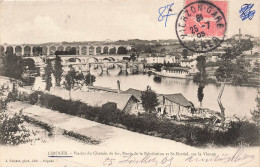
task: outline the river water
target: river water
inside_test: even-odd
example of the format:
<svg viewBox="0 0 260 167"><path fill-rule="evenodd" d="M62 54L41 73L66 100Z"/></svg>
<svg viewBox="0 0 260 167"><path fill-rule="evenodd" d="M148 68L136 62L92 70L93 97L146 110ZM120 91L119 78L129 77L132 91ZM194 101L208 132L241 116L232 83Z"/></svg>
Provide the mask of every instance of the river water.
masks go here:
<svg viewBox="0 0 260 167"><path fill-rule="evenodd" d="M199 103L197 97L197 93L198 85L191 80L186 79L170 78L163 77L160 83L153 81L154 75L148 76L147 74L129 75L111 75L103 74L99 76L96 74L96 81L93 86L109 87L116 89L117 87L117 79L120 83L121 90L126 90L132 88L141 90L145 90L148 85L157 93L166 94L182 93L185 97L195 105L195 107L199 107ZM254 110L256 107L256 103L255 99L257 95L257 88L253 87L226 85L222 97L222 103L225 108L225 112L226 116L231 117L235 114L236 116L241 118L245 116L251 117L250 110ZM217 101L217 98L221 87L213 84L209 84L205 86L204 90L203 107L211 109L216 111L220 111ZM41 81L41 77L36 77L34 85L34 89L38 89L40 86L44 91L45 87L45 83ZM54 76L52 80L54 83ZM55 83L52 84L55 85Z"/></svg>
<svg viewBox="0 0 260 167"><path fill-rule="evenodd" d="M121 75L115 76L107 75L97 76L96 81L94 84L96 86L100 86L113 88L117 89L117 80L119 80L121 84L121 90L125 90L129 88L133 88L141 90L145 90L148 84L157 93L168 94L181 93L190 101L197 107L199 107L199 103L197 97L197 92L198 86L191 80L172 78L162 78L160 83L153 81L153 75L149 76L144 74L139 74L137 75ZM225 108L226 116L232 117L234 114L241 118L245 116L251 117L250 110L253 110L256 106L255 99L257 95L257 88L251 87L245 87L229 85L226 85L222 96L222 103ZM217 100L218 94L220 90L220 86L217 86L213 84L210 84L205 86L204 90L203 107L211 109L216 111L220 111L218 105Z"/></svg>

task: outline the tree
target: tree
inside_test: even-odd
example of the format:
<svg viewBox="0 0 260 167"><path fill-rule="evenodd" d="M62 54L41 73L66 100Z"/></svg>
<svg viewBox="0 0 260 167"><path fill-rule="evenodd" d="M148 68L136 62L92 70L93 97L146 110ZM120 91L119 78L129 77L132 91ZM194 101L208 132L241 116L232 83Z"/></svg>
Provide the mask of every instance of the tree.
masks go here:
<svg viewBox="0 0 260 167"><path fill-rule="evenodd" d="M197 60L197 62L196 66L199 72L194 76L193 81L199 83L199 85L197 93L198 100L200 103L200 107L202 107L202 103L204 96L203 90L205 86L205 83L207 79L206 68L206 60L204 56L198 56L196 60Z"/></svg>
<svg viewBox="0 0 260 167"><path fill-rule="evenodd" d="M21 79L22 77L23 70L22 67L22 59L21 57L14 54L10 51L7 51L6 54L1 57L1 61L0 68L1 66L0 73L1 75L17 79Z"/></svg>
<svg viewBox="0 0 260 167"><path fill-rule="evenodd" d="M28 59L22 59L21 63L22 61L22 67L28 67L28 70L35 70L36 69L35 65L35 61L31 58L26 58Z"/></svg>
<svg viewBox="0 0 260 167"><path fill-rule="evenodd" d="M256 98L257 105L257 109L255 109L255 110L251 112L253 122L254 121L260 128L260 89L256 90L258 91L258 94Z"/></svg>
<svg viewBox="0 0 260 167"><path fill-rule="evenodd" d="M188 54L188 50L184 48L182 51L182 55L184 59L187 59Z"/></svg>
<svg viewBox="0 0 260 167"><path fill-rule="evenodd" d="M61 62L62 62L61 58L57 55L56 55L54 67L53 74L54 74L56 86L60 86L61 79L63 71L62 69L62 65Z"/></svg>
<svg viewBox="0 0 260 167"><path fill-rule="evenodd" d="M142 105L146 112L147 111L149 113L153 112L154 110L155 112L155 107L159 105L159 104L156 93L152 90L150 86L149 87L148 85L146 90L141 92L141 95Z"/></svg>
<svg viewBox="0 0 260 167"><path fill-rule="evenodd" d="M158 63L157 63L153 65L153 67L155 70L160 72L163 65L164 64Z"/></svg>
<svg viewBox="0 0 260 167"><path fill-rule="evenodd" d="M167 49L163 48L159 51L162 53L166 52L166 50Z"/></svg>
<svg viewBox="0 0 260 167"><path fill-rule="evenodd" d="M137 59L135 54L134 53L130 55L130 60L135 61Z"/></svg>
<svg viewBox="0 0 260 167"><path fill-rule="evenodd" d="M95 76L90 74L91 73L89 73L85 76L84 81L87 86L93 86L93 84L96 80L96 77Z"/></svg>
<svg viewBox="0 0 260 167"><path fill-rule="evenodd" d="M240 85L248 82L248 77L249 79L248 73L245 68L245 61L237 57L242 52L235 46L232 48L228 48L226 49L224 55L223 53L222 59L219 63L219 67L214 74L219 82L222 82L220 92L217 100L221 111L221 121L222 125L224 125L225 117L225 109L223 105L222 104L221 99L224 89L226 82L228 81L236 85Z"/></svg>
<svg viewBox="0 0 260 167"><path fill-rule="evenodd" d="M45 68L45 79L46 85L45 90L51 91L50 90L50 89L52 86L52 75L51 77L52 71L52 67L51 62L48 58L47 62L47 66Z"/></svg>
<svg viewBox="0 0 260 167"><path fill-rule="evenodd" d="M252 41L249 39L242 39L239 45L239 46L241 50L241 51L245 51L250 50L252 49L254 45Z"/></svg>
<svg viewBox="0 0 260 167"><path fill-rule="evenodd" d="M69 92L69 96L71 100L71 89L73 89L75 84L76 71L71 67L70 68L70 72L69 70L65 77L65 84L64 82L65 87Z"/></svg>

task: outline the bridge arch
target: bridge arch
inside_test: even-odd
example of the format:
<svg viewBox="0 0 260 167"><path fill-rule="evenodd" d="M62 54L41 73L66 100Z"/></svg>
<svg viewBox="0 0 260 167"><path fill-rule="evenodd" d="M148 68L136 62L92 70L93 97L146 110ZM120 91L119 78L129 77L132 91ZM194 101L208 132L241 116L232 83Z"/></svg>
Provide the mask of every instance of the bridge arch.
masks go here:
<svg viewBox="0 0 260 167"><path fill-rule="evenodd" d="M50 49L49 53L50 55L54 55L56 50L56 47L55 46L51 46Z"/></svg>
<svg viewBox="0 0 260 167"><path fill-rule="evenodd" d="M108 46L105 46L103 49L103 54L108 54L109 49Z"/></svg>
<svg viewBox="0 0 260 167"><path fill-rule="evenodd" d="M42 54L42 47L40 46L34 46L32 49L33 56L38 56Z"/></svg>
<svg viewBox="0 0 260 167"><path fill-rule="evenodd" d="M24 49L24 55L26 56L30 56L31 52L31 47L29 46L25 46Z"/></svg>
<svg viewBox="0 0 260 167"><path fill-rule="evenodd" d="M22 49L24 49L20 46L16 46L15 49L15 53L19 55L22 55Z"/></svg>
<svg viewBox="0 0 260 167"><path fill-rule="evenodd" d="M127 54L127 48L124 46L119 46L117 50L117 54Z"/></svg>
<svg viewBox="0 0 260 167"><path fill-rule="evenodd" d="M94 57L91 57L87 59L88 64L89 63L93 63L98 62L98 59Z"/></svg>
<svg viewBox="0 0 260 167"><path fill-rule="evenodd" d="M80 51L81 51L79 46L75 46L76 51L76 55L80 55Z"/></svg>
<svg viewBox="0 0 260 167"><path fill-rule="evenodd" d="M0 46L0 55L4 55L5 50L4 46Z"/></svg>
<svg viewBox="0 0 260 167"><path fill-rule="evenodd" d="M71 48L71 46L67 46L66 48L65 46L65 51L68 52L70 52Z"/></svg>
<svg viewBox="0 0 260 167"><path fill-rule="evenodd" d="M72 48L71 46L70 54L75 55L77 55L77 50L75 46L73 46Z"/></svg>
<svg viewBox="0 0 260 167"><path fill-rule="evenodd" d="M116 47L113 47L109 49L109 54L116 54Z"/></svg>
<svg viewBox="0 0 260 167"><path fill-rule="evenodd" d="M102 75L103 73L103 69L102 65L98 64L91 64L90 67L89 71L90 69L90 73L94 74L95 76L95 74L98 75ZM99 74L96 72L94 71L98 70L99 67L101 69Z"/></svg>
<svg viewBox="0 0 260 167"><path fill-rule="evenodd" d="M102 53L102 49L101 46L97 46L99 47L96 47L96 55L100 55Z"/></svg>
<svg viewBox="0 0 260 167"><path fill-rule="evenodd" d="M10 53L13 54L14 52L14 48L11 46L7 46L6 51L6 53Z"/></svg>
<svg viewBox="0 0 260 167"><path fill-rule="evenodd" d="M110 63L109 67L107 69L107 73L110 75L119 75L123 68L122 67L122 66L116 63Z"/></svg>
<svg viewBox="0 0 260 167"><path fill-rule="evenodd" d="M81 59L80 59L76 57L77 58L70 58L66 61L69 62L77 62L77 59L80 63L81 61Z"/></svg>
<svg viewBox="0 0 260 167"><path fill-rule="evenodd" d="M106 57L102 59L104 60L102 61L107 61L105 60L110 61L110 59Z"/></svg>
<svg viewBox="0 0 260 167"><path fill-rule="evenodd" d="M111 57L109 57L110 62L111 61L115 61L115 58Z"/></svg>
<svg viewBox="0 0 260 167"><path fill-rule="evenodd" d="M59 46L57 49L57 51L64 51L64 47L63 46Z"/></svg>
<svg viewBox="0 0 260 167"><path fill-rule="evenodd" d="M87 55L87 49L89 49L85 46L84 45L81 49L81 54L83 55Z"/></svg>
<svg viewBox="0 0 260 167"><path fill-rule="evenodd" d="M48 54L48 50L47 46L42 46L42 55L47 55Z"/></svg>
<svg viewBox="0 0 260 167"><path fill-rule="evenodd" d="M89 55L94 55L94 50L95 50L94 46L90 46L89 49Z"/></svg>

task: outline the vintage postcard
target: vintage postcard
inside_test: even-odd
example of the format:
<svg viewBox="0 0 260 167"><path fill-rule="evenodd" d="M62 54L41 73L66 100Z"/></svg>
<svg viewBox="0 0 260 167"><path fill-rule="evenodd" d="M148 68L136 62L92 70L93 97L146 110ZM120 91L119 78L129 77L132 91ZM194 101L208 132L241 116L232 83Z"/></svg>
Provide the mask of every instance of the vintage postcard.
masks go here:
<svg viewBox="0 0 260 167"><path fill-rule="evenodd" d="M260 62L260 0L79 0L45 0L39 1L1 0L0 5L0 154L0 167L193 167L260 167Z"/></svg>

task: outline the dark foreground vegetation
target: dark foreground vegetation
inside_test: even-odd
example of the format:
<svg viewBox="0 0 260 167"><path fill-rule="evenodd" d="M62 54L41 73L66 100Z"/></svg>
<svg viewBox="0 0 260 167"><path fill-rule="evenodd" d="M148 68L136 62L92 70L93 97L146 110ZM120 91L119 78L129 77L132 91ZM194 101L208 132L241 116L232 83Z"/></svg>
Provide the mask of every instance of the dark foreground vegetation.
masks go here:
<svg viewBox="0 0 260 167"><path fill-rule="evenodd" d="M260 138L259 137L259 127L255 124L244 120L242 121L230 122L225 130L215 130L214 125L204 124L203 127L199 127L189 124L191 123L182 124L163 118L158 118L155 114L132 115L124 113L118 110L115 103L109 103L105 104L101 107L92 107L79 101L66 100L56 96L39 92L34 92L26 97L17 95L18 100L28 101L32 104L37 104L44 107L64 113L73 115L101 123L127 129L132 131L154 136L156 136L173 140L194 146L205 146L209 145L230 146L236 146L241 144L246 145L255 146L259 145Z"/></svg>

